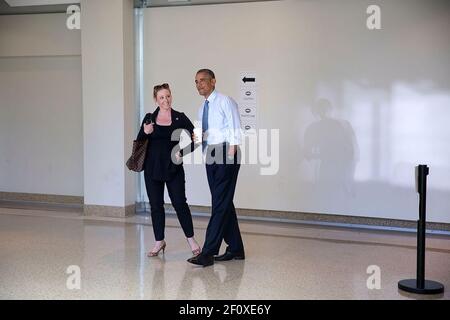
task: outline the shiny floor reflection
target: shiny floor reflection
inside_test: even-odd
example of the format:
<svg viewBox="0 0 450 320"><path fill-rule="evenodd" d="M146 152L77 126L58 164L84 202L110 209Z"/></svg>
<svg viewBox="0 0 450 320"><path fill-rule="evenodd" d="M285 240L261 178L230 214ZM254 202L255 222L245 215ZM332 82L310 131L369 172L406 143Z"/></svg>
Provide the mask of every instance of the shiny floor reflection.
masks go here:
<svg viewBox="0 0 450 320"><path fill-rule="evenodd" d="M399 292L396 285L399 280L416 277L416 241L415 234L376 231L366 231L279 223L244 221L240 222L246 249L246 260L216 263L213 267L203 268L190 265L185 260L190 257L190 250L176 219L172 216L167 217L166 236L167 247L164 256L149 258L145 255L153 246L153 233L149 218L138 216L124 219L110 218L87 218L73 212L51 212L43 210L0 208L0 299L450 299L450 237L433 235L427 237L427 254L426 277L445 284L446 293L436 296L421 296ZM381 289L369 289L367 283L371 274L366 271L372 265L379 266ZM199 217L194 219L196 237L202 244L208 219ZM74 273L67 273L69 266L78 266L80 271L80 289L67 289L74 285Z"/></svg>

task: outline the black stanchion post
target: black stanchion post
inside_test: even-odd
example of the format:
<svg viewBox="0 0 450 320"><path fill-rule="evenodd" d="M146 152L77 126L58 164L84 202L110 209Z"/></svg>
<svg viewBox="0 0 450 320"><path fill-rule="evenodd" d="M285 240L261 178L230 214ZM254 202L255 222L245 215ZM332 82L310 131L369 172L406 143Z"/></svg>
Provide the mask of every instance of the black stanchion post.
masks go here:
<svg viewBox="0 0 450 320"><path fill-rule="evenodd" d="M427 177L429 170L428 166L424 165L420 165L416 167L416 180L417 190L419 194L419 218L417 226L417 279L409 279L398 281L398 288L405 291L420 294L438 294L444 292L444 286L437 282L429 280L425 280L425 248L426 226L426 199Z"/></svg>

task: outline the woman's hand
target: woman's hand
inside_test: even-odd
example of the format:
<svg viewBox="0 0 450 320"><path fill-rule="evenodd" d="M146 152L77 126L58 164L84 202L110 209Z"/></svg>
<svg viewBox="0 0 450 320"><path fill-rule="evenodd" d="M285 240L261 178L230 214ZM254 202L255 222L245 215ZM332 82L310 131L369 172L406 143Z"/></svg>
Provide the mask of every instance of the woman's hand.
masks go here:
<svg viewBox="0 0 450 320"><path fill-rule="evenodd" d="M177 163L180 163L182 158L180 151L177 151L175 155L175 156Z"/></svg>
<svg viewBox="0 0 450 320"><path fill-rule="evenodd" d="M146 134L150 134L152 133L154 129L153 127L153 123L149 123L151 124L144 124L144 131Z"/></svg>

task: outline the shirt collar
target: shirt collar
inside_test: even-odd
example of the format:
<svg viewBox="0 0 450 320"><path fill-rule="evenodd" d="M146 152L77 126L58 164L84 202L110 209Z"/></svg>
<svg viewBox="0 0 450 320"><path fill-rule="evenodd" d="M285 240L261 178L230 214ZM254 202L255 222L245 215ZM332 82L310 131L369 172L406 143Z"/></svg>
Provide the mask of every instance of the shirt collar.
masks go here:
<svg viewBox="0 0 450 320"><path fill-rule="evenodd" d="M213 102L217 95L217 93L215 89L213 91L206 100L208 100L209 103Z"/></svg>

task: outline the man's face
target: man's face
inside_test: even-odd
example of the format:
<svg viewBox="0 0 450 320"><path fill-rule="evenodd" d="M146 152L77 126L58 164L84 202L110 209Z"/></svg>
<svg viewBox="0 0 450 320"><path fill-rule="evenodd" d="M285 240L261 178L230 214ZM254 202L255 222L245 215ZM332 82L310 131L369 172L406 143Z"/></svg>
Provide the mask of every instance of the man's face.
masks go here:
<svg viewBox="0 0 450 320"><path fill-rule="evenodd" d="M200 95L204 96L206 98L212 93L215 87L216 81L217 80L213 79L206 73L201 72L196 75L195 80L196 87Z"/></svg>

